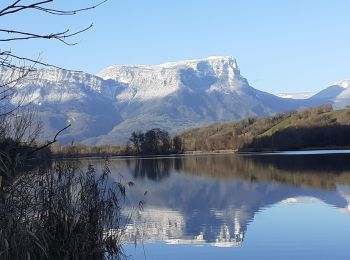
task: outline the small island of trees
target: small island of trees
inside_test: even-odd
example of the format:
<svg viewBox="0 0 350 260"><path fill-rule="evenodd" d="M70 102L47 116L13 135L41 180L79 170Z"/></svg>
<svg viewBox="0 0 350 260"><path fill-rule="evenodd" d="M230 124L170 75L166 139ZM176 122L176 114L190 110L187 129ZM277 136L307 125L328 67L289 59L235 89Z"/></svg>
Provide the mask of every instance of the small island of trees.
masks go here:
<svg viewBox="0 0 350 260"><path fill-rule="evenodd" d="M129 139L132 145L132 153L138 155L147 155L170 154L175 153L175 154L183 152L183 144L182 140L179 136L171 137L167 131L156 128L151 129L145 132L140 131L136 131L132 132L131 136Z"/></svg>

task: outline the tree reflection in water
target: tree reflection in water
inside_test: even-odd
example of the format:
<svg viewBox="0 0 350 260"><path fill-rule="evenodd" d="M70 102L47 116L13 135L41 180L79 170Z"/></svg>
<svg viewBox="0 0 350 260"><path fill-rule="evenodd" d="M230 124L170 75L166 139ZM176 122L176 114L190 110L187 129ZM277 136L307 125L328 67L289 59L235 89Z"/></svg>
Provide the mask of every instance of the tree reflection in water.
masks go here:
<svg viewBox="0 0 350 260"><path fill-rule="evenodd" d="M127 231L126 239L130 241L138 239L135 235L140 233L140 225L145 227L142 233L144 241L162 240L171 243L208 243L218 246L236 246L242 243L248 224L253 220L256 213L267 207L280 203L285 203L305 198L310 198L323 201L331 206L346 210L350 203L350 155L336 154L338 155L251 155L247 156L235 155L188 156L169 158L130 159L126 162L122 160L112 161L112 167L122 169L124 164L124 176L131 175L135 180L136 188L130 196L138 198L143 194L144 190L148 191L145 211L135 218L131 228Z"/></svg>
<svg viewBox="0 0 350 260"><path fill-rule="evenodd" d="M157 181L161 181L163 179L168 177L170 173L170 171L173 165L172 166L172 161L168 160L164 160L144 159L136 159L135 163L132 170L134 178L147 178L151 180Z"/></svg>
<svg viewBox="0 0 350 260"><path fill-rule="evenodd" d="M181 172L192 175L210 177L216 179L239 179L251 182L269 181L283 183L292 185L307 186L326 189L334 189L337 182L350 184L350 155L346 154L324 154L320 155L258 155L240 156L234 155L206 156L191 156L168 158L153 158L129 160L125 160L135 179L142 179L146 178L155 181L161 181L169 177L174 172Z"/></svg>

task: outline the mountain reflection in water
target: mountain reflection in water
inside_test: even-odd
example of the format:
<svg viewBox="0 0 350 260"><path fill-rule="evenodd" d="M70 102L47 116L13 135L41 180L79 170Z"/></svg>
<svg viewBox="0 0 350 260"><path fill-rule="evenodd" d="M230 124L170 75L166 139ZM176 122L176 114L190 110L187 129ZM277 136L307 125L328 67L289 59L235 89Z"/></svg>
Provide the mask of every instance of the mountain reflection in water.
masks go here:
<svg viewBox="0 0 350 260"><path fill-rule="evenodd" d="M111 172L121 174L127 179L134 181L136 185L128 195L130 200L136 202L143 198L144 192L147 190L144 211L133 213L132 221L128 226L126 233L126 242L132 242L136 240L145 242L158 241L183 244L188 243L201 244L206 243L216 246L230 247L242 245L248 224L253 220L256 213L267 207L280 203L288 203L318 199L332 206L346 211L350 210L350 154L329 154L327 155L251 155L247 156L233 155L190 156L170 158L121 159L111 160Z"/></svg>

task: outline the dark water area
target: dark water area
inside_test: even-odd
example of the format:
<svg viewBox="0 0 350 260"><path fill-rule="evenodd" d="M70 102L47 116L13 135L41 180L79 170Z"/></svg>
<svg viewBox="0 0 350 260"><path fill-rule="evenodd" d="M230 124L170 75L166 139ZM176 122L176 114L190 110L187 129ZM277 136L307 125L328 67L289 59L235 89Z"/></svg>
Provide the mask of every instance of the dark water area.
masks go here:
<svg viewBox="0 0 350 260"><path fill-rule="evenodd" d="M160 158L128 159L110 159L111 178L115 180L123 179L134 182L135 186L127 190L128 203L133 206L142 199L145 203L142 211L131 207L124 209L124 215L132 217L127 226L124 237L125 253L135 259L313 259L350 259L350 161L350 153L329 153L311 154L303 153L292 153L248 155L206 155ZM102 163L98 160L82 161L82 163L91 163L98 169Z"/></svg>

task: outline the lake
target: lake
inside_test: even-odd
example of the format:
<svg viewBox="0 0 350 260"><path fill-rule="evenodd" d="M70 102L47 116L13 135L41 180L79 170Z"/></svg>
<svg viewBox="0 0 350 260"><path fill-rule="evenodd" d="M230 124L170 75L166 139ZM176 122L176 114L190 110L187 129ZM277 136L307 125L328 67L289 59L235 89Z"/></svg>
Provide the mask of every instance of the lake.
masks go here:
<svg viewBox="0 0 350 260"><path fill-rule="evenodd" d="M162 158L124 159L110 159L110 169L115 180L123 179L134 182L135 186L127 190L128 205L135 205L142 199L145 203L142 211L129 206L123 211L125 215L132 215L127 225L124 238L125 242L124 251L133 259L312 259L350 259L350 153L309 153L249 155L226 154L222 155L198 155ZM101 161L89 161L95 165L99 165Z"/></svg>

